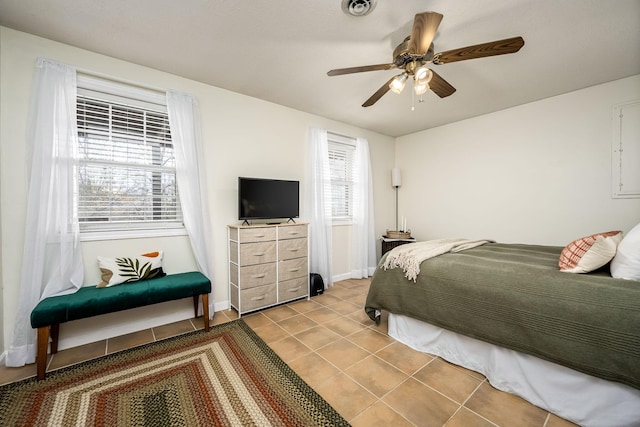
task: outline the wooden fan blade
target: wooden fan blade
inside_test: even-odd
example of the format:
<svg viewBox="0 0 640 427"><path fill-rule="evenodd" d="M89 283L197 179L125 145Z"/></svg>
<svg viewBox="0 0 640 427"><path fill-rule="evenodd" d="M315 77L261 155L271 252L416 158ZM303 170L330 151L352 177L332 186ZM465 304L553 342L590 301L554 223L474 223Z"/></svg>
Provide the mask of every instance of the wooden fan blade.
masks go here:
<svg viewBox="0 0 640 427"><path fill-rule="evenodd" d="M435 71L431 70L433 74L430 82L429 83L430 89L441 98L443 98L451 95L457 90L439 75Z"/></svg>
<svg viewBox="0 0 640 427"><path fill-rule="evenodd" d="M524 44L523 38L519 36L512 38L490 42L480 44L451 50L439 53L434 55L433 62L437 64L443 64L465 60L514 53L519 51Z"/></svg>
<svg viewBox="0 0 640 427"><path fill-rule="evenodd" d="M384 70L388 70L393 68L397 65L393 64L380 64L354 67L338 69L331 70L326 74L329 76L334 76L362 72Z"/></svg>
<svg viewBox="0 0 640 427"><path fill-rule="evenodd" d="M392 81L395 77L395 76L391 78L382 86L368 99L362 104L362 107L368 107L374 104L385 94L390 90L389 86Z"/></svg>
<svg viewBox="0 0 640 427"><path fill-rule="evenodd" d="M408 53L410 54L425 55L431 44L442 19L443 15L436 12L423 12L415 15L414 21L408 47Z"/></svg>

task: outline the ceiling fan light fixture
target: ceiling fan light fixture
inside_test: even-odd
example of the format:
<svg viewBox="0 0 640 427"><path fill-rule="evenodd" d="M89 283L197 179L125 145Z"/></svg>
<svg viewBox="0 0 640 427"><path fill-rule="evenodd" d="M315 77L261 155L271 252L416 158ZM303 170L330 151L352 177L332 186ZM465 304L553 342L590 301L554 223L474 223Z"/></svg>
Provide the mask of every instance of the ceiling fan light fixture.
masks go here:
<svg viewBox="0 0 640 427"><path fill-rule="evenodd" d="M429 84L425 82L422 83L418 80L416 80L414 84L414 91L417 95L421 95L427 92L430 88Z"/></svg>
<svg viewBox="0 0 640 427"><path fill-rule="evenodd" d="M393 79L389 85L390 90L396 94L400 94L404 88L408 77L406 73L403 73L398 75L394 78Z"/></svg>
<svg viewBox="0 0 640 427"><path fill-rule="evenodd" d="M425 83L429 83L431 80L433 76L433 72L426 66L422 66L418 68L417 68L414 73L414 78L417 82L419 81Z"/></svg>

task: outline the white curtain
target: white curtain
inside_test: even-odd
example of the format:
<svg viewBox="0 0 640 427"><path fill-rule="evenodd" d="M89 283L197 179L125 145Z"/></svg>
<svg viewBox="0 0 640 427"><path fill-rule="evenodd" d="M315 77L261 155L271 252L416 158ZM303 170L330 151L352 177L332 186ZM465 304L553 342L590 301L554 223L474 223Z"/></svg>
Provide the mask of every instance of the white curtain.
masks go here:
<svg viewBox="0 0 640 427"><path fill-rule="evenodd" d="M27 126L27 168L29 177L25 235L18 306L11 343L5 362L7 366L21 366L35 361L36 334L30 323L30 313L40 300L49 296L72 293L82 286L84 275L81 249L79 241L79 228L74 196L77 192L77 174L76 79L76 69L47 59L39 58L36 65Z"/></svg>
<svg viewBox="0 0 640 427"><path fill-rule="evenodd" d="M332 226L330 173L329 168L327 131L319 128L309 128L309 156L310 166L307 171L306 205L309 209L308 218L310 225L310 271L321 275L326 287L332 284Z"/></svg>
<svg viewBox="0 0 640 427"><path fill-rule="evenodd" d="M374 216L373 193L369 147L367 139L357 138L354 160L354 173L355 179L354 186L352 240L352 269L351 278L365 278L372 275L376 266L376 249L374 230Z"/></svg>
<svg viewBox="0 0 640 427"><path fill-rule="evenodd" d="M176 161L176 174L184 224L190 239L191 246L200 271L211 280L213 272L212 263L212 254L209 243L212 238L208 205L201 124L197 99L191 95L168 90L166 95L169 120ZM215 304L213 288L209 296L209 314L213 317Z"/></svg>

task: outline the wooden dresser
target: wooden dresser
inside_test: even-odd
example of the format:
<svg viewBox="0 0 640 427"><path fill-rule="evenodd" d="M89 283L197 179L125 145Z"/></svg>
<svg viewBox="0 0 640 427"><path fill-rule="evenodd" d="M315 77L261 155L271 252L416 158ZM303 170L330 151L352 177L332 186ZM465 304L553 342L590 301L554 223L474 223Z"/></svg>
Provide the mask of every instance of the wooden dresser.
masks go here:
<svg viewBox="0 0 640 427"><path fill-rule="evenodd" d="M309 296L308 223L291 223L287 224L269 225L263 224L250 226L228 225L229 275L229 291L231 307L235 308L239 315L274 305Z"/></svg>

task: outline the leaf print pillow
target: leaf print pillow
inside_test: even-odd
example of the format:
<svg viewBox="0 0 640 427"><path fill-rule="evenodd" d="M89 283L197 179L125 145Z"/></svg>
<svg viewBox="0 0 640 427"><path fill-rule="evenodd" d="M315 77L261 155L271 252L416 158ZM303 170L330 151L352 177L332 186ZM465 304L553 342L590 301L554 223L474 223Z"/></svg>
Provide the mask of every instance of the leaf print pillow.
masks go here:
<svg viewBox="0 0 640 427"><path fill-rule="evenodd" d="M134 257L120 257L116 258L98 257L98 262L101 273L101 277L102 281L96 286L99 288L108 287L124 283L129 283L137 281L162 277L166 275L162 268L162 263L163 251L157 251Z"/></svg>

